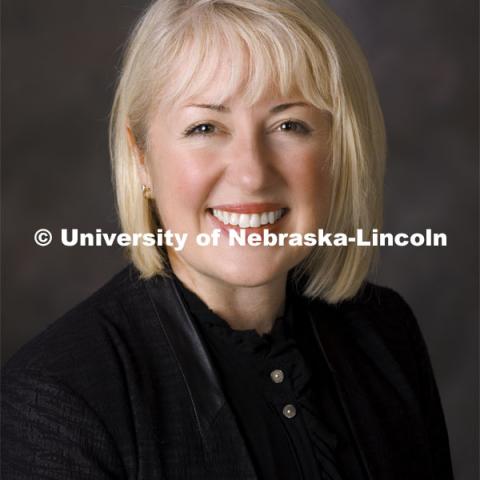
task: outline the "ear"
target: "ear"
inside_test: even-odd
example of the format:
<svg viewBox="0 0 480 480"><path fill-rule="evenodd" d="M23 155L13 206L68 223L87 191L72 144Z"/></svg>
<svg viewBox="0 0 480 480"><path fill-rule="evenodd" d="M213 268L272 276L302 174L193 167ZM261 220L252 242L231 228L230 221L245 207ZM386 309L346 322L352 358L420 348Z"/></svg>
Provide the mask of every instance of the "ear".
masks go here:
<svg viewBox="0 0 480 480"><path fill-rule="evenodd" d="M151 189L152 187L151 177L146 159L146 156L142 150L138 146L134 135L130 127L131 126L127 126L127 135L129 146L130 151L135 160L136 169L141 182L139 189L143 185Z"/></svg>

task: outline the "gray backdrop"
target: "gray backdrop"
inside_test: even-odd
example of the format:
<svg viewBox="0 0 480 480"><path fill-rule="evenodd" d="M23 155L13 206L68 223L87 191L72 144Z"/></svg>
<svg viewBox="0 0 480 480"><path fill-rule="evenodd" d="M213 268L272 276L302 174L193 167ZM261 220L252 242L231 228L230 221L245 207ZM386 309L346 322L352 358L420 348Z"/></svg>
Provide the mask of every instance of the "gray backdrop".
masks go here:
<svg viewBox="0 0 480 480"><path fill-rule="evenodd" d="M447 418L457 480L478 479L478 380L477 369L478 335L478 272L477 7L475 1L427 0L331 0L333 6L355 32L370 62L384 109L389 138L389 159L386 183L386 231L417 232L429 227L448 234L448 248L384 248L376 281L397 289L414 308L428 344ZM2 190L2 279L3 293L2 356L4 360L53 320L101 286L125 263L119 248L66 248L54 243L48 249L35 246L32 234L42 226L57 234L61 227L116 231L107 147L107 121L122 42L146 2L103 0L4 0L2 20L2 155L3 161Z"/></svg>

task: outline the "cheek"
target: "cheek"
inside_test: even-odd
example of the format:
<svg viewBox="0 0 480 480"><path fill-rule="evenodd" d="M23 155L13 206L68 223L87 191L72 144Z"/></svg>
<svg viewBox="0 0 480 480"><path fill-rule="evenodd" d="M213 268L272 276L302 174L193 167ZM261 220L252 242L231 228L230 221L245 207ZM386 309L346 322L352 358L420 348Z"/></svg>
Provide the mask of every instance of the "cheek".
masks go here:
<svg viewBox="0 0 480 480"><path fill-rule="evenodd" d="M208 160L201 156L174 154L170 155L166 154L156 158L154 165L154 185L156 197L160 206L160 212L183 211L183 215L189 212L194 214L203 209L214 182L214 174L207 169Z"/></svg>
<svg viewBox="0 0 480 480"><path fill-rule="evenodd" d="M306 211L311 212L322 212L328 209L331 187L331 179L326 159L326 155L323 151L319 154L314 152L310 152L296 158L290 165L287 176L294 199L293 200Z"/></svg>

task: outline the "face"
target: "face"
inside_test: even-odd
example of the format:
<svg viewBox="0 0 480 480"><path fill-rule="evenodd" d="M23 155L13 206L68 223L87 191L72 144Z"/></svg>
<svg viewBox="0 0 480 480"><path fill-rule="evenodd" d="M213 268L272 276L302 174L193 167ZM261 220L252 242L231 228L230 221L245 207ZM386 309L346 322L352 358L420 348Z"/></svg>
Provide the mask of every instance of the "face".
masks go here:
<svg viewBox="0 0 480 480"><path fill-rule="evenodd" d="M252 287L273 283L286 276L289 270L301 262L310 251L308 246L230 246L228 240L229 229L243 230L247 233L269 231L278 234L315 232L325 224L330 193L330 178L328 170L329 116L296 96L285 98L275 96L261 100L252 106L246 105L240 95L234 95L220 105L215 101L221 93L222 81L212 83L200 96L179 101L173 106L159 106L150 125L148 136L149 144L148 153L139 163L141 180L152 189L164 230L189 234L185 248L177 253L169 247L168 254L175 272L181 270L194 284L203 279L223 286ZM212 234L214 229L220 229L219 246L199 246L194 238L201 233Z"/></svg>

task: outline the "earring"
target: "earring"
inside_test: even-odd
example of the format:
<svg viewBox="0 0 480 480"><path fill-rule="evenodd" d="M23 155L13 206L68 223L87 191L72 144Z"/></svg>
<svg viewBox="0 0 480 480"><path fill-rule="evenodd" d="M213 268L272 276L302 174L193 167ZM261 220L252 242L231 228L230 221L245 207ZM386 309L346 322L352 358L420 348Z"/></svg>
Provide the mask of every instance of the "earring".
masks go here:
<svg viewBox="0 0 480 480"><path fill-rule="evenodd" d="M143 195L146 200L149 200L153 198L152 196L152 192L150 188L143 184L142 185L142 191Z"/></svg>

